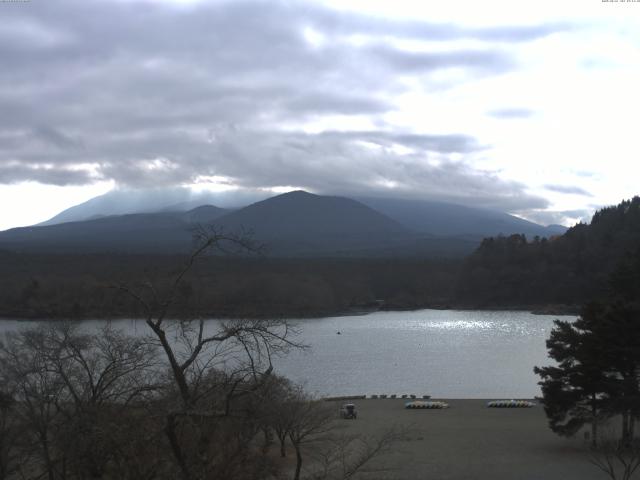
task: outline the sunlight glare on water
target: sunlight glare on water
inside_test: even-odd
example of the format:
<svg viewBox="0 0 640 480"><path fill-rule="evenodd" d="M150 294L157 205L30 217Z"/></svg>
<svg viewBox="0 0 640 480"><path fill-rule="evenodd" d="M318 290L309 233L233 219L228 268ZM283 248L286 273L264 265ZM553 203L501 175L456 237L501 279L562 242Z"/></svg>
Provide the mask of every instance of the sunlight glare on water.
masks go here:
<svg viewBox="0 0 640 480"><path fill-rule="evenodd" d="M495 328L494 324L490 322L482 321L460 320L450 321L429 322L424 326L429 329L459 330L485 330Z"/></svg>
<svg viewBox="0 0 640 480"><path fill-rule="evenodd" d="M295 352L277 363L281 372L320 395L396 394L427 394L437 397L462 398L530 398L540 393L532 367L549 364L545 343L556 317L534 315L527 312L422 310L410 312L376 312L368 315L339 317L300 321L304 341L312 347L307 353Z"/></svg>

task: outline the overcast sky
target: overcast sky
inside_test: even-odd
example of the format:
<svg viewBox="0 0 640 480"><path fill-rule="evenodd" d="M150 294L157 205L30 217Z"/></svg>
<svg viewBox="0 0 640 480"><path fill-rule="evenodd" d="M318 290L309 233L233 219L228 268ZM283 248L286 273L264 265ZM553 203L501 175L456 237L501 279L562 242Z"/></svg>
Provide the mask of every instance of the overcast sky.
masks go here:
<svg viewBox="0 0 640 480"><path fill-rule="evenodd" d="M234 189L285 191L300 188L319 193L437 199L503 210L545 224L587 220L594 209L638 194L640 85L640 3L593 0L346 1L31 0L0 3L0 229L42 221L73 205L115 188L149 188L183 186L217 190Z"/></svg>

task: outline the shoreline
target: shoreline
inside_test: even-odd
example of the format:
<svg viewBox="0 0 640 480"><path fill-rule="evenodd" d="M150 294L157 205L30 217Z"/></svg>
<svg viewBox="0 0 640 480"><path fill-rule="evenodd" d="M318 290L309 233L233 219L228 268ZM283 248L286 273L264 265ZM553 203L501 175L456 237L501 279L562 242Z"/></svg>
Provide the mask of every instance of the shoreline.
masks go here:
<svg viewBox="0 0 640 480"><path fill-rule="evenodd" d="M405 308L397 307L393 308L359 309L321 312L305 315L301 314L293 316L277 315L262 315L258 316L240 315L225 316L205 315L205 320L269 319L296 320L308 320L335 317L363 316L378 312L415 312L423 310L454 311L470 312L474 311L527 312L534 315L559 316L578 316L580 308L576 306L568 305L525 306L521 305L513 306L491 306L475 307L467 305L432 305L428 306ZM31 322L54 321L84 321L101 320L108 321L131 320L143 321L147 318L123 315L119 316L102 317L98 315L77 317L47 317L22 315L7 315L0 313L0 321L20 321Z"/></svg>

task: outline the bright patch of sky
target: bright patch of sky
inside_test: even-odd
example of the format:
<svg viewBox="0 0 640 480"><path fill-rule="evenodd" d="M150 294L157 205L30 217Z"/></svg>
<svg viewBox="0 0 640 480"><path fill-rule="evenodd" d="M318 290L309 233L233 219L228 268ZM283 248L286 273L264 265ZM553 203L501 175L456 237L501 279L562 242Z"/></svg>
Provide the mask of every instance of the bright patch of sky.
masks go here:
<svg viewBox="0 0 640 480"><path fill-rule="evenodd" d="M94 197L108 192L115 186L110 182L99 183L80 186L60 186L44 184L33 182L24 182L16 184L0 186L0 203L2 207L0 215L0 230L9 228L33 225L49 219L67 208L84 202Z"/></svg>

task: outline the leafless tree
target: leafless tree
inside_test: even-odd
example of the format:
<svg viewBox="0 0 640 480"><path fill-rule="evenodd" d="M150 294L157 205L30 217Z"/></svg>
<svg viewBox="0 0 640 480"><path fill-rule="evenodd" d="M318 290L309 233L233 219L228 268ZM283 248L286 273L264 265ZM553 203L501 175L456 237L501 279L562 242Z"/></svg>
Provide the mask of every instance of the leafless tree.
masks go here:
<svg viewBox="0 0 640 480"><path fill-rule="evenodd" d="M616 438L612 435L602 436L597 447L589 449L589 461L604 473L612 480L628 480L632 479L640 466L640 440L636 439L629 441L624 441Z"/></svg>
<svg viewBox="0 0 640 480"><path fill-rule="evenodd" d="M268 382L265 383L265 388L261 389L261 395L256 397L256 401L260 403L261 407L262 428L266 431L265 436L273 435L277 438L279 446L279 453L282 458L286 457L286 446L293 417L292 414L293 411L292 406L298 399L298 389L286 378L276 375L272 375Z"/></svg>
<svg viewBox="0 0 640 480"><path fill-rule="evenodd" d="M288 403L289 415L288 435L296 454L296 466L294 476L294 480L299 480L303 463L302 448L305 445L322 440L324 436L334 429L335 411L323 401L310 399L300 388L294 398Z"/></svg>
<svg viewBox="0 0 640 480"><path fill-rule="evenodd" d="M42 350L43 331L35 329L29 329L8 334L0 346L0 372L3 384L16 400L15 419L23 430L24 451L31 455L28 462L32 471L42 471L42 476L52 480L60 477L60 467L62 455L55 445L56 426L61 416L58 406L65 403L68 399L62 379L52 372Z"/></svg>
<svg viewBox="0 0 640 480"><path fill-rule="evenodd" d="M388 429L380 435L351 435L340 433L344 424L336 418L335 408L327 402L310 398L300 387L294 387L282 404L282 412L281 428L286 430L296 454L296 465L293 477L296 480L302 479L303 452L307 452L309 458L306 476L309 480L346 480L354 478L372 465L372 460L388 453L396 442L406 436L406 429L395 427ZM379 473L385 468L377 468L375 472Z"/></svg>
<svg viewBox="0 0 640 480"><path fill-rule="evenodd" d="M211 252L234 253L241 251L255 252L256 247L247 236L226 234L218 230L200 228L195 235L195 248L181 269L177 272L163 292L151 280L139 286L119 285L119 289L134 298L145 312L145 321L164 354L178 401L166 413L165 433L182 477L186 480L201 479L217 470L216 459L224 449L215 433L221 425L230 423L233 417L239 417L233 403L258 391L273 373L272 357L302 346L291 339L295 331L288 322L281 320L235 320L209 324L200 316L183 320L168 319L184 282L198 261ZM235 449L230 455L241 455ZM192 440L198 438L195 446Z"/></svg>
<svg viewBox="0 0 640 480"><path fill-rule="evenodd" d="M111 463L130 441L117 434L129 426L120 421L132 417L132 405L143 403L160 389L160 384L155 347L144 339L125 335L107 325L96 333L83 333L77 324L61 324L47 329L43 349L51 372L61 379L69 396L64 405L57 406L64 418L58 430L68 468L78 472L87 472L94 478L102 477Z"/></svg>
<svg viewBox="0 0 640 480"><path fill-rule="evenodd" d="M15 411L16 403L12 395L6 392L0 391L0 480L5 480L10 478L19 470L21 463L21 452L19 448L20 427L15 418Z"/></svg>
<svg viewBox="0 0 640 480"><path fill-rule="evenodd" d="M130 411L130 405L138 399L142 399L157 387L155 381L154 348L142 339L128 337L108 326L97 333L83 333L77 324L57 323L31 328L27 328L8 334L0 346L0 373L3 383L15 399L13 421L22 428L22 453L30 453L29 470L36 479L38 470L51 480L65 478L82 478L85 474L95 478L101 478L116 453L115 445L122 449L123 444L113 441L112 431L118 428L118 424Z"/></svg>

